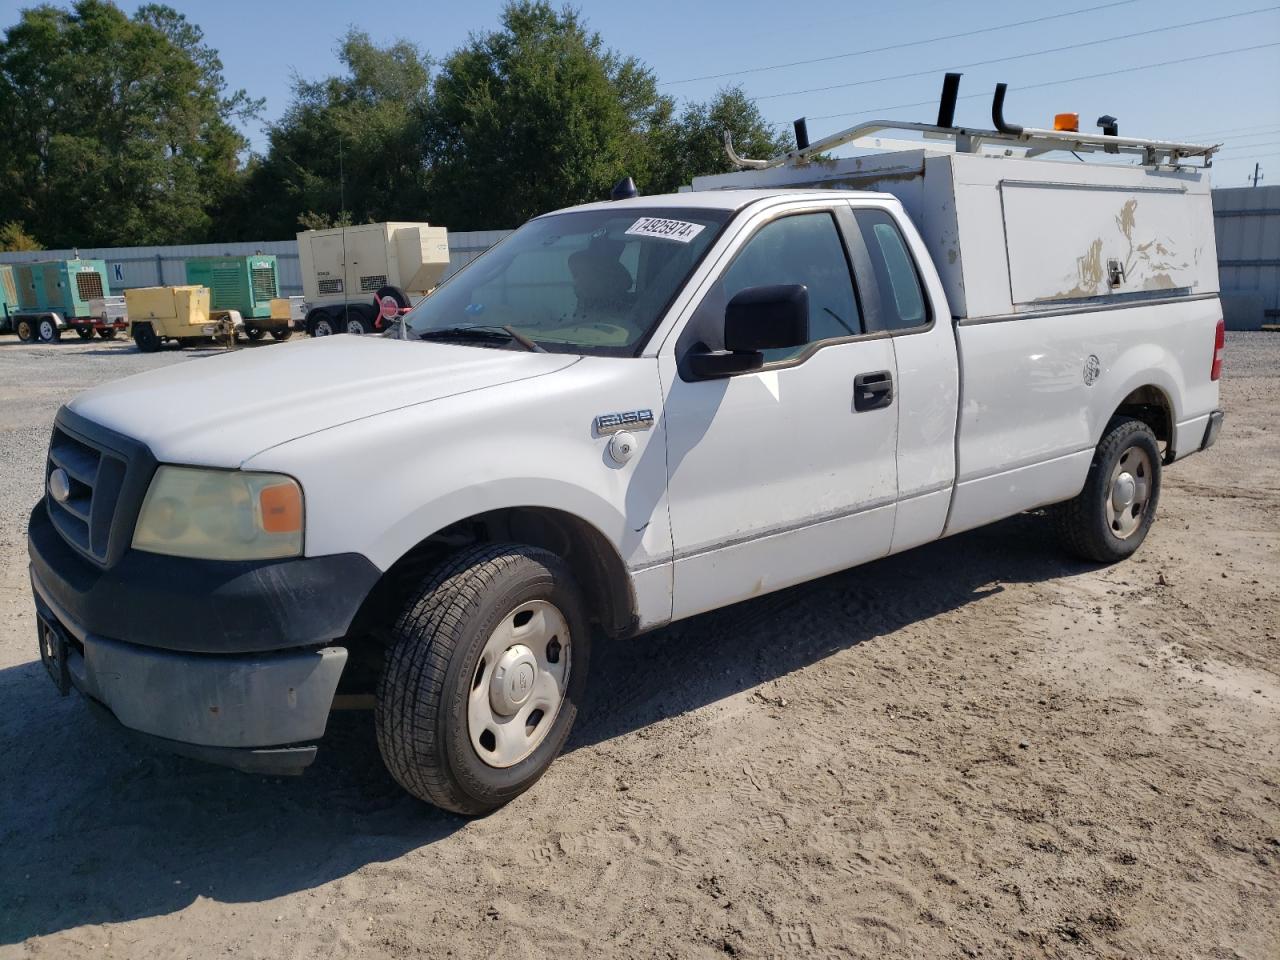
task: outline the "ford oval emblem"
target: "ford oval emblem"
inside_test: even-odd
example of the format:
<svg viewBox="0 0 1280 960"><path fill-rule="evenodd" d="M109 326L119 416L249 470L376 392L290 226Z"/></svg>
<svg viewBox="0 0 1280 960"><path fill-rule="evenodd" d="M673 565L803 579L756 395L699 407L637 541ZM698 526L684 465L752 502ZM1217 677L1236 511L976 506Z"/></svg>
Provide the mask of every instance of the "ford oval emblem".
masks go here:
<svg viewBox="0 0 1280 960"><path fill-rule="evenodd" d="M59 467L54 469L49 475L47 487L50 495L57 503L64 503L68 500L71 490L69 477L65 470Z"/></svg>

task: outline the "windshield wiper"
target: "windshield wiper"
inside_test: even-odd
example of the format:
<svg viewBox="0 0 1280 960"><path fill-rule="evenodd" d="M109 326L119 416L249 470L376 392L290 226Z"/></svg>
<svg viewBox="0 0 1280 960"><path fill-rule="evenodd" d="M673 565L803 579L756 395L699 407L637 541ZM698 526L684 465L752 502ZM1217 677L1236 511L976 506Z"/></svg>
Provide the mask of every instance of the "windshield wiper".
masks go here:
<svg viewBox="0 0 1280 960"><path fill-rule="evenodd" d="M425 340L460 340L516 342L531 352L548 352L525 335L508 326L470 325L427 330L419 334L419 338Z"/></svg>

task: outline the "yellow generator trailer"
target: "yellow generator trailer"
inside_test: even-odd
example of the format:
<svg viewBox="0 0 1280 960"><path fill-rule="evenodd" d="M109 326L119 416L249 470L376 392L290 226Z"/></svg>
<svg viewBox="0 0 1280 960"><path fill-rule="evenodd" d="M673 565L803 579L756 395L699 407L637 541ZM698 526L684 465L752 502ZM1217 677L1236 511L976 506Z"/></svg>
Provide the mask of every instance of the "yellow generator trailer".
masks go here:
<svg viewBox="0 0 1280 960"><path fill-rule="evenodd" d="M173 340L183 347L207 342L212 338L234 343L235 321L227 316L212 320L210 313L210 290L204 286L185 285L179 286L136 288L125 291L131 337L141 352L155 352L166 341Z"/></svg>

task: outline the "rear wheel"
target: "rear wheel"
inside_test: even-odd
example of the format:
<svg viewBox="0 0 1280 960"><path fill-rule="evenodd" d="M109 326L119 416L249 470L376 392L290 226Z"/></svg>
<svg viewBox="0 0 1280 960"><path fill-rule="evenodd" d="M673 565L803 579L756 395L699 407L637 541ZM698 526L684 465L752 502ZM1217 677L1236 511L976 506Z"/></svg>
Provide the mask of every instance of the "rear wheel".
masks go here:
<svg viewBox="0 0 1280 960"><path fill-rule="evenodd" d="M132 324L132 337L139 352L150 353L158 351L161 345L161 340L156 334L151 324L143 322Z"/></svg>
<svg viewBox="0 0 1280 960"><path fill-rule="evenodd" d="M92 327L84 326L77 326L75 329L76 333L81 340L88 340L92 338L94 331Z"/></svg>
<svg viewBox="0 0 1280 960"><path fill-rule="evenodd" d="M244 333L247 339L254 342L259 341L263 338L266 332L264 329L256 327L250 327L246 326L244 329Z"/></svg>
<svg viewBox="0 0 1280 960"><path fill-rule="evenodd" d="M117 331L115 327L103 327L98 329L98 335L104 340L111 340L115 338L117 334Z"/></svg>
<svg viewBox="0 0 1280 960"><path fill-rule="evenodd" d="M373 316L362 309L349 308L344 319L344 331L351 335L364 335L374 331Z"/></svg>
<svg viewBox="0 0 1280 960"><path fill-rule="evenodd" d="M1084 488L1077 497L1055 508L1055 518L1061 540L1069 552L1082 559L1111 564L1132 555L1142 543L1154 520L1161 486L1161 460L1156 438L1148 424L1129 418L1112 419L1096 450Z"/></svg>
<svg viewBox="0 0 1280 960"><path fill-rule="evenodd" d="M59 341L61 337L61 331L54 320L49 317L45 317L38 320L37 325L37 334L40 341L44 343L51 343Z"/></svg>
<svg viewBox="0 0 1280 960"><path fill-rule="evenodd" d="M379 747L387 767L398 782L413 795L444 809L472 816L493 811L529 788L542 776L567 740L585 689L590 640L580 592L563 560L545 550L512 544L474 546L441 563L424 581L398 618L378 688L375 715Z"/></svg>
<svg viewBox="0 0 1280 960"><path fill-rule="evenodd" d="M271 335L277 342L288 340L291 336L293 331L288 328L276 328L271 330Z"/></svg>
<svg viewBox="0 0 1280 960"><path fill-rule="evenodd" d="M337 333L337 329L331 317L327 312L317 311L310 315L307 320L308 333L313 337L329 336Z"/></svg>
<svg viewBox="0 0 1280 960"><path fill-rule="evenodd" d="M16 328L16 332L20 341L28 343L33 342L36 338L36 331L34 322L29 319L21 318L17 321Z"/></svg>

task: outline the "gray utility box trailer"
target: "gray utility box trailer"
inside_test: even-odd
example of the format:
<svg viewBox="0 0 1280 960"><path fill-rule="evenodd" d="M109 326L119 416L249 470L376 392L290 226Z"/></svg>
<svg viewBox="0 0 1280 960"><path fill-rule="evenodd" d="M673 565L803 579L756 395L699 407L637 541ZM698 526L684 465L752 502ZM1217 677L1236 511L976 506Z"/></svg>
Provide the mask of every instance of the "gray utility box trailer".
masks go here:
<svg viewBox="0 0 1280 960"><path fill-rule="evenodd" d="M387 222L297 233L297 238L306 310L306 330L313 337L345 332L355 334L380 332L385 324L378 305L388 296L403 311L437 286L449 266L448 230L425 223Z"/></svg>

